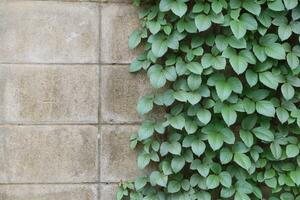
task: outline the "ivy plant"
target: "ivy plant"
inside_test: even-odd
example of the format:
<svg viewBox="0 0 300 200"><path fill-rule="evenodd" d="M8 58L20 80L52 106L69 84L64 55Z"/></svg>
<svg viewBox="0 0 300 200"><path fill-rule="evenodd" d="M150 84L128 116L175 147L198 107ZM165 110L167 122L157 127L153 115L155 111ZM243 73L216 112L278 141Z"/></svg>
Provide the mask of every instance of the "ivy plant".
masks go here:
<svg viewBox="0 0 300 200"><path fill-rule="evenodd" d="M138 114L145 115L157 107L166 109L165 117L158 119L148 119L143 121L138 132L131 137L131 147L138 150L137 165L142 169L150 165L152 170L148 175L138 177L135 181L121 182L117 194L117 199L148 200L208 200L213 199L256 200L260 199L279 200L300 200L300 111L299 107L300 95L299 63L300 55L300 1L296 0L135 0L134 4L142 6L139 16L141 27L133 32L129 39L129 48L135 48L143 43L144 51L130 64L130 72L145 71L153 88L163 88L152 94L140 98L137 106Z"/></svg>

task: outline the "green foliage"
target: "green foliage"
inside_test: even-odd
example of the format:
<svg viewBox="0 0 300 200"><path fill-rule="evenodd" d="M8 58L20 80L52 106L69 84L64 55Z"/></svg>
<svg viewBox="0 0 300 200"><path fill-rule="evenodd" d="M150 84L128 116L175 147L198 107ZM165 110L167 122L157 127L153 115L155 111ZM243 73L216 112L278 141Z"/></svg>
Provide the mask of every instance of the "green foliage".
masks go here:
<svg viewBox="0 0 300 200"><path fill-rule="evenodd" d="M134 48L143 43L144 51L130 65L130 72L145 71L153 88L161 88L154 94L147 94L138 101L137 110L140 115L146 115L157 107L166 110L165 117L152 119L148 117L141 125L138 133L132 136L130 147L138 149L137 166L142 169L150 165L152 170L148 176L138 177L135 181L121 183L117 195L117 199L148 200L197 200L223 199L246 200L266 199L273 200L300 200L300 144L299 140L300 128L300 111L298 107L300 100L300 75L300 1L294 0L134 0L135 4L143 6L139 15L141 27L133 32L129 39L129 47Z"/></svg>

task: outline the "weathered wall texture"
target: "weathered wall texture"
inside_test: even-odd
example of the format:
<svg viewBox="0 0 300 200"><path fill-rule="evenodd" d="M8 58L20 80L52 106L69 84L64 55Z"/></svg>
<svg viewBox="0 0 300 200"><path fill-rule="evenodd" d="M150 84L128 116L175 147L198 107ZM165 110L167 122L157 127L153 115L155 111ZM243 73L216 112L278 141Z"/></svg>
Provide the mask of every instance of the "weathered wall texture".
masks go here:
<svg viewBox="0 0 300 200"><path fill-rule="evenodd" d="M117 183L121 180L130 179L141 173L136 168L135 153L129 149L129 136L137 129L137 125L141 120L135 111L137 99L142 95L151 91L146 76L129 74L127 70L128 65L138 52L128 50L127 43L129 35L138 25L137 9L127 1L115 0L102 1L62 0L0 0L0 200L113 200Z"/></svg>

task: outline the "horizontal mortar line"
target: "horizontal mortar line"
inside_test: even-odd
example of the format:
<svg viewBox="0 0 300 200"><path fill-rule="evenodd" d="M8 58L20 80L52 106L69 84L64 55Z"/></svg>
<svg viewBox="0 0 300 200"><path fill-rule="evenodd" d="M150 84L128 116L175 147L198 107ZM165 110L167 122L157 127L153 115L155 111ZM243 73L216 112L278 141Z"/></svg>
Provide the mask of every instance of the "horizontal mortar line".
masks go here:
<svg viewBox="0 0 300 200"><path fill-rule="evenodd" d="M43 2L68 2L85 3L91 3L106 4L106 3L110 4L114 3L115 4L133 4L129 1L125 1L115 2L105 1L89 0L10 0L10 2L21 2L19 1L28 2L33 1L38 2L36 1Z"/></svg>
<svg viewBox="0 0 300 200"><path fill-rule="evenodd" d="M129 63L12 63L4 62L0 62L0 65L123 65L127 66L131 64Z"/></svg>
<svg viewBox="0 0 300 200"><path fill-rule="evenodd" d="M117 123L119 122L115 123L101 122L99 123L100 127L102 125L106 125L104 126L108 125L112 125L110 126L117 125L139 125L143 122L121 122Z"/></svg>
<svg viewBox="0 0 300 200"><path fill-rule="evenodd" d="M21 182L19 183L0 183L0 186L13 185L90 185L101 184L101 182L77 182L79 183L73 182L53 182L49 183L37 182Z"/></svg>
<svg viewBox="0 0 300 200"><path fill-rule="evenodd" d="M19 126L17 125L22 126L55 126L68 125L72 126L70 125L77 125L84 126L82 125L91 126L97 126L101 124L97 123L77 123L79 122L73 123L62 123L64 122L60 123L25 123L19 122L21 123L0 123L0 126L3 126L8 125L6 126L12 125Z"/></svg>

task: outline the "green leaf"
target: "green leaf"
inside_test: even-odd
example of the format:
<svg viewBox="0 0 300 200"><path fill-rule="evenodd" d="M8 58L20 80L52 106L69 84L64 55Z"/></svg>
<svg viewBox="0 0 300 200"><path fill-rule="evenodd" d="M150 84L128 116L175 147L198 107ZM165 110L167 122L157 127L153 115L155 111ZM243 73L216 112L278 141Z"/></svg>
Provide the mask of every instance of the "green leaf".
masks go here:
<svg viewBox="0 0 300 200"><path fill-rule="evenodd" d="M296 69L299 65L299 59L295 53L288 53L287 56L287 61L291 69Z"/></svg>
<svg viewBox="0 0 300 200"><path fill-rule="evenodd" d="M288 146L287 144L286 150L286 154L288 158L292 158L297 156L299 153L299 148L298 146L293 144L289 144Z"/></svg>
<svg viewBox="0 0 300 200"><path fill-rule="evenodd" d="M146 114L147 113L153 109L153 95L148 95L150 96L145 96L139 99L137 106L137 110L140 115Z"/></svg>
<svg viewBox="0 0 300 200"><path fill-rule="evenodd" d="M185 118L181 115L176 115L174 116L170 116L168 119L168 120L172 127L174 127L176 129L182 130L185 125Z"/></svg>
<svg viewBox="0 0 300 200"><path fill-rule="evenodd" d="M257 72L256 74L253 70L249 69L247 70L245 76L246 74L246 79L250 87L253 87L258 81L258 77Z"/></svg>
<svg viewBox="0 0 300 200"><path fill-rule="evenodd" d="M273 104L272 103L272 102L264 100L263 100L256 102L256 110L258 113L268 117L274 117L275 115L275 109Z"/></svg>
<svg viewBox="0 0 300 200"><path fill-rule="evenodd" d="M268 6L271 10L276 11L282 11L286 8L284 8L284 5L282 1L283 0L275 0L273 1L268 1Z"/></svg>
<svg viewBox="0 0 300 200"><path fill-rule="evenodd" d="M178 142L173 142L168 145L168 150L171 154L176 155L180 155L181 153L181 144Z"/></svg>
<svg viewBox="0 0 300 200"><path fill-rule="evenodd" d="M250 198L247 194L240 192L236 192L235 197L234 195L234 200L252 200Z"/></svg>
<svg viewBox="0 0 300 200"><path fill-rule="evenodd" d="M148 121L144 121L141 126L138 133L139 138L142 140L146 139L152 136L154 132L154 124L152 122Z"/></svg>
<svg viewBox="0 0 300 200"><path fill-rule="evenodd" d="M194 62L190 62L192 63L188 63L186 66L187 69L195 74L201 75L203 71L203 68L200 63Z"/></svg>
<svg viewBox="0 0 300 200"><path fill-rule="evenodd" d="M298 5L298 0L283 0L284 4L288 11L289 10L290 10L294 8Z"/></svg>
<svg viewBox="0 0 300 200"><path fill-rule="evenodd" d="M213 189L218 187L220 183L220 180L218 176L216 175L209 175L206 180L206 184L208 189Z"/></svg>
<svg viewBox="0 0 300 200"><path fill-rule="evenodd" d="M140 190L141 189L146 185L148 180L147 177L138 177L135 181L134 183L135 187L136 190Z"/></svg>
<svg viewBox="0 0 300 200"><path fill-rule="evenodd" d="M202 80L201 76L193 74L189 75L189 76L187 80L188 85L191 90L197 90L200 86L202 82Z"/></svg>
<svg viewBox="0 0 300 200"><path fill-rule="evenodd" d="M298 186L300 185L300 170L299 167L296 171L292 171L290 172L290 176L294 183Z"/></svg>
<svg viewBox="0 0 300 200"><path fill-rule="evenodd" d="M224 81L218 81L216 84L216 90L217 94L221 101L223 101L227 99L228 97L229 99L229 97L232 92L232 90L230 84Z"/></svg>
<svg viewBox="0 0 300 200"><path fill-rule="evenodd" d="M222 185L228 188L231 187L232 183L232 178L230 174L226 171L224 171L220 173L219 176L220 181Z"/></svg>
<svg viewBox="0 0 300 200"><path fill-rule="evenodd" d="M243 73L247 68L248 64L246 58L240 55L232 55L229 59L229 61L233 69L238 75Z"/></svg>
<svg viewBox="0 0 300 200"><path fill-rule="evenodd" d="M211 118L211 114L209 110L203 109L201 107L197 113L197 117L201 123L202 122L204 124L208 124L210 122Z"/></svg>
<svg viewBox="0 0 300 200"><path fill-rule="evenodd" d="M285 58L285 50L282 45L278 44L279 43L275 43L269 46L265 47L265 52L269 57L280 60L284 60Z"/></svg>
<svg viewBox="0 0 300 200"><path fill-rule="evenodd" d="M130 49L133 49L138 46L141 41L141 31L139 30L134 30L131 34L129 38L128 43Z"/></svg>
<svg viewBox="0 0 300 200"><path fill-rule="evenodd" d="M160 23L157 21L149 21L148 20L147 25L151 33L154 34L158 33L160 31L161 27Z"/></svg>
<svg viewBox="0 0 300 200"><path fill-rule="evenodd" d="M168 192L171 193L175 193L179 191L180 191L181 186L180 182L172 180L172 181L169 182L167 188Z"/></svg>
<svg viewBox="0 0 300 200"><path fill-rule="evenodd" d="M280 145L276 142L272 142L274 143L271 143L270 148L273 155L276 160L277 158L277 160L281 158L282 153L282 149Z"/></svg>
<svg viewBox="0 0 300 200"><path fill-rule="evenodd" d="M168 48L168 41L155 40L152 44L152 50L153 54L157 57L161 57L167 52Z"/></svg>
<svg viewBox="0 0 300 200"><path fill-rule="evenodd" d="M163 87L166 83L167 80L166 79L165 74L162 67L159 65L155 65L151 66L147 73L149 78L150 78L150 82L153 87L155 88L159 88Z"/></svg>
<svg viewBox="0 0 300 200"><path fill-rule="evenodd" d="M258 128L254 128L252 131L256 137L262 140L267 142L271 142L274 141L274 134L268 129L264 127L256 127Z"/></svg>
<svg viewBox="0 0 300 200"><path fill-rule="evenodd" d="M240 135L240 137L244 143L247 147L251 147L253 145L254 141L254 139L252 133L249 131L248 131L241 129L239 133Z"/></svg>
<svg viewBox="0 0 300 200"><path fill-rule="evenodd" d="M235 123L237 118L237 115L233 107L232 106L224 105L221 110L221 113L224 120L227 125L229 126Z"/></svg>
<svg viewBox="0 0 300 200"><path fill-rule="evenodd" d="M235 37L238 39L243 38L246 33L246 29L243 23L240 23L242 22L237 20L234 20L230 21L230 27Z"/></svg>
<svg viewBox="0 0 300 200"><path fill-rule="evenodd" d="M244 8L251 13L258 16L259 15L261 11L261 7L260 6L257 2L251 0L250 0L243 1L243 5L242 3L243 8Z"/></svg>
<svg viewBox="0 0 300 200"><path fill-rule="evenodd" d="M152 186L158 185L164 187L166 187L168 180L168 176L165 175L157 171L153 171L150 175L150 182Z"/></svg>
<svg viewBox="0 0 300 200"><path fill-rule="evenodd" d="M204 31L210 28L211 24L212 25L210 17L206 15L202 14L199 15L195 17L195 22L196 26L199 31L200 32Z"/></svg>
<svg viewBox="0 0 300 200"><path fill-rule="evenodd" d="M187 6L184 2L179 0L175 0L171 5L171 9L174 14L180 17L181 17L185 14L187 10Z"/></svg>
<svg viewBox="0 0 300 200"><path fill-rule="evenodd" d="M276 90L278 86L278 81L277 79L271 72L267 71L265 72L259 73L259 78L260 82L264 84L266 86L272 89Z"/></svg>
<svg viewBox="0 0 300 200"><path fill-rule="evenodd" d="M292 29L290 25L283 24L279 26L278 30L278 34L281 40L282 41L287 40L292 34Z"/></svg>
<svg viewBox="0 0 300 200"><path fill-rule="evenodd" d="M222 133L216 132L210 132L208 135L208 141L210 145L213 150L217 150L221 148L224 142L224 135Z"/></svg>
<svg viewBox="0 0 300 200"><path fill-rule="evenodd" d="M234 156L234 163L235 161L238 165L247 170L249 170L251 166L251 162L250 158L246 155L242 153L235 153Z"/></svg>
<svg viewBox="0 0 300 200"><path fill-rule="evenodd" d="M231 161L233 157L233 153L227 148L223 148L222 150L221 148L220 155L220 160L222 164L226 164L230 162Z"/></svg>
<svg viewBox="0 0 300 200"><path fill-rule="evenodd" d="M203 154L206 148L206 146L204 142L200 140L194 140L191 145L192 150L195 155L200 156Z"/></svg>
<svg viewBox="0 0 300 200"><path fill-rule="evenodd" d="M287 100L289 100L293 98L295 94L295 91L292 85L288 83L284 83L281 87L281 91L283 95L283 97Z"/></svg>
<svg viewBox="0 0 300 200"><path fill-rule="evenodd" d="M151 159L150 154L148 154L144 152L143 152L139 154L137 158L137 164L140 169L144 169L150 162Z"/></svg>
<svg viewBox="0 0 300 200"><path fill-rule="evenodd" d="M171 162L171 167L174 172L174 173L178 173L184 166L185 165L185 161L184 157L180 156L177 156L173 158Z"/></svg>
<svg viewBox="0 0 300 200"><path fill-rule="evenodd" d="M278 107L276 110L276 114L278 118L281 123L285 123L288 119L289 118L289 114L287 110L281 107Z"/></svg>

